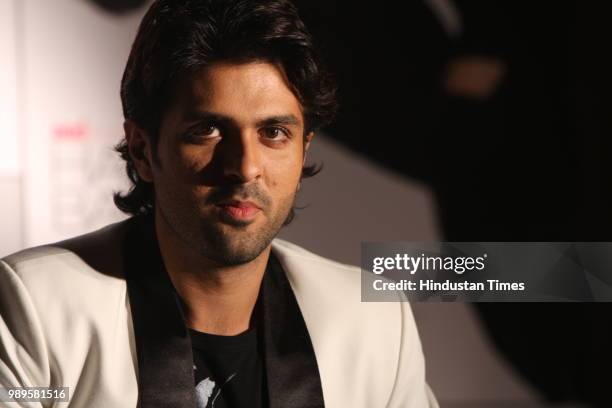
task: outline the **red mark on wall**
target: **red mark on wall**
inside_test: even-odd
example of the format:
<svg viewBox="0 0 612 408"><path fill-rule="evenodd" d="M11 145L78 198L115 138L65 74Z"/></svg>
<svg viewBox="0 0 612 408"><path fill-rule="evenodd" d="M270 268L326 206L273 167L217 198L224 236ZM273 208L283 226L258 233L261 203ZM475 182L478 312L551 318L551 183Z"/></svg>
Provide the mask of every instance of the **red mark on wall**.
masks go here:
<svg viewBox="0 0 612 408"><path fill-rule="evenodd" d="M80 141L85 139L90 136L89 127L84 123L74 123L70 124L69 123L56 125L53 129L53 138L57 140L63 140Z"/></svg>

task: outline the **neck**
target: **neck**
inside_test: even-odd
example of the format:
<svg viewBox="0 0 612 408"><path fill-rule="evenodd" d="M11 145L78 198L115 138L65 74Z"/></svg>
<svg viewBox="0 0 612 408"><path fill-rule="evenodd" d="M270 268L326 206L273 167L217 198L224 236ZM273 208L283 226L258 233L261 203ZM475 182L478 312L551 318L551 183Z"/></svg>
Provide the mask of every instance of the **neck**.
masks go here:
<svg viewBox="0 0 612 408"><path fill-rule="evenodd" d="M270 245L256 258L245 264L227 266L207 258L185 243L167 223L164 218L156 210L155 227L160 250L167 272L174 287L183 301L187 326L195 330L211 334L224 335L236 335L249 329L252 315L270 253Z"/></svg>

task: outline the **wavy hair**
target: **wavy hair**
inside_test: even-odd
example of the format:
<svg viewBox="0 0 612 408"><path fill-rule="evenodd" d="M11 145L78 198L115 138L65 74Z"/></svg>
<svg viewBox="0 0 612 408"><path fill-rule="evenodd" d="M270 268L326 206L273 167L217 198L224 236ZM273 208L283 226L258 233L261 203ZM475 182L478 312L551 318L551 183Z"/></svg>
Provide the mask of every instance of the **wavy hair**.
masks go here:
<svg viewBox="0 0 612 408"><path fill-rule="evenodd" d="M305 126L304 136L330 124L338 109L337 88L330 74L325 68L315 47L313 39L300 18L294 4L287 0L156 0L142 20L124 72L121 84L121 100L125 119L133 121L148 133L155 153L158 142L160 121L179 79L214 63L223 62L242 63L261 60L280 66L303 109ZM154 190L152 184L140 179L124 138L115 148L126 163L126 171L132 185L127 193L114 193L114 203L121 211L131 214L150 214L154 207ZM301 178L315 176L322 168L316 166L304 166ZM293 208L285 224L291 221L295 214Z"/></svg>

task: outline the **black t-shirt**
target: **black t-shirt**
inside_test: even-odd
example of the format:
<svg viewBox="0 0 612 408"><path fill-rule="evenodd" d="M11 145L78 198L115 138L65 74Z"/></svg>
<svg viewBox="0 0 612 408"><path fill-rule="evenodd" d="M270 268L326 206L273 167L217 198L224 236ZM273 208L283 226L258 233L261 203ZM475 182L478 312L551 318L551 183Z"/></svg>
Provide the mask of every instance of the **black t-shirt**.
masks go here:
<svg viewBox="0 0 612 408"><path fill-rule="evenodd" d="M234 336L214 335L200 332L190 329L194 360L194 373L196 388L197 408L258 408L267 406L265 401L266 395L264 368L262 354L259 347L258 332L254 327L245 332Z"/></svg>

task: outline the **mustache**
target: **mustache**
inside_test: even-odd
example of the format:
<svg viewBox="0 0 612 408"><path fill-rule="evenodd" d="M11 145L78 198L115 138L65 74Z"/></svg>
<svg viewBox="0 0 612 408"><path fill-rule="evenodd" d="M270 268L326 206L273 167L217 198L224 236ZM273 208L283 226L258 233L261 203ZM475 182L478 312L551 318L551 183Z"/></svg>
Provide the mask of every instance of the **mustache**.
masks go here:
<svg viewBox="0 0 612 408"><path fill-rule="evenodd" d="M211 190L206 200L206 204L210 204L215 205L227 200L234 199L245 201L252 201L263 208L269 207L272 200L258 185L254 184L250 185L229 185L217 187Z"/></svg>

